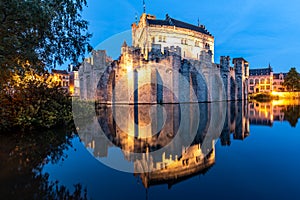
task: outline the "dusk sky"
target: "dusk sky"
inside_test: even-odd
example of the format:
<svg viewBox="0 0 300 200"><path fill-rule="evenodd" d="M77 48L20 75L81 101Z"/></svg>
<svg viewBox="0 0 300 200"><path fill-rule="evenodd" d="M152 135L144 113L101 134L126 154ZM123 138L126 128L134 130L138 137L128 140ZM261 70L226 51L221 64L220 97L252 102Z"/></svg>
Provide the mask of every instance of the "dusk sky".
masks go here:
<svg viewBox="0 0 300 200"><path fill-rule="evenodd" d="M209 32L211 32L215 38L215 62L219 64L219 56L228 54L231 58L236 57L243 57L250 62L250 68L258 68L267 67L270 62L275 72L286 72L292 67L296 67L299 72L300 70L300 4L299 0L263 0L245 0L241 1L233 0L211 0L207 1L197 0L145 0L146 4L146 12L155 15L160 19L164 19L167 13L173 18L193 24L197 25L198 17L201 24L205 25ZM85 8L83 16L90 24L89 29L93 36L90 43L96 48L107 48L109 55L115 58L119 55L121 42L125 39L130 42L131 35L129 31L136 15L140 16L143 11L142 0L120 0L98 1L88 0L88 8ZM111 40L106 39L119 34ZM104 41L105 41L103 45L97 46ZM115 50L108 50L112 48Z"/></svg>

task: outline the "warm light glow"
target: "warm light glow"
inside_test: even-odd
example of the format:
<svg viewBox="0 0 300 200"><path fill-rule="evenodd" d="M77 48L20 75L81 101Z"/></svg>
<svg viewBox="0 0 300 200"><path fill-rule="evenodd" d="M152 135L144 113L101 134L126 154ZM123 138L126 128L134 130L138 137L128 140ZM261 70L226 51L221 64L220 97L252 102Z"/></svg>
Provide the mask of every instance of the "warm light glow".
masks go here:
<svg viewBox="0 0 300 200"><path fill-rule="evenodd" d="M69 89L71 95L75 94L74 93L74 86L70 86Z"/></svg>
<svg viewBox="0 0 300 200"><path fill-rule="evenodd" d="M127 71L132 71L133 70L132 66L128 65L129 66L126 66Z"/></svg>

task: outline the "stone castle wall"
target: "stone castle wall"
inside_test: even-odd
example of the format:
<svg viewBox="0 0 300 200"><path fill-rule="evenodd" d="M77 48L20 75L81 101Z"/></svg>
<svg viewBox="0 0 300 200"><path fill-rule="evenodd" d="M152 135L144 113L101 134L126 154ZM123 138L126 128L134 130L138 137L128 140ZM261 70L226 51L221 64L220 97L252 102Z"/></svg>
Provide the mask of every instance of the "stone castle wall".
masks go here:
<svg viewBox="0 0 300 200"><path fill-rule="evenodd" d="M139 49L126 46L122 48L122 54L118 61L108 62L104 51L100 51L94 52L93 56L90 60L86 60L79 71L80 76L81 98L86 99L96 100L100 103L123 103L127 104L142 103L172 103L195 102L203 102L226 101L247 99L248 78L245 73L248 69L248 63L242 58L233 59L233 67L230 66L230 58L222 56L220 60L220 64L215 64L211 62L211 55L209 51L202 51L200 60L193 60L181 59L181 47L175 47L165 48L163 54L157 49L153 48L149 55L149 60L144 59Z"/></svg>

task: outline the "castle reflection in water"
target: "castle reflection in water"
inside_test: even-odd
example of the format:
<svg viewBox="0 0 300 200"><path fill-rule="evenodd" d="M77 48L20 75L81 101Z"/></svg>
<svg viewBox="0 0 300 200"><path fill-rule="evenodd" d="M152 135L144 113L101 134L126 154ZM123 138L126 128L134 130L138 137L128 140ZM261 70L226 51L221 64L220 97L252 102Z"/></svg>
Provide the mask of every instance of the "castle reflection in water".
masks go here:
<svg viewBox="0 0 300 200"><path fill-rule="evenodd" d="M250 103L242 101L238 102L231 102L218 102L212 103L190 104L142 105L117 105L109 106L98 105L96 111L97 115L89 119L89 123L77 123L81 140L97 159L109 157L109 148L116 147L122 150L123 156L128 163L132 163L134 174L142 179L143 185L147 188L154 185L161 184L166 184L170 187L174 184L191 177L200 174L204 174L215 164L215 143L219 138L222 146L230 146L232 137L235 140L243 140L249 136L250 132L250 124L271 126L277 120L281 121L285 120L285 115L290 105L299 105L299 102L284 103L282 102L262 103L254 102ZM200 119L196 120L194 111L196 105L199 110ZM184 117L185 122L184 127L180 126Z"/></svg>

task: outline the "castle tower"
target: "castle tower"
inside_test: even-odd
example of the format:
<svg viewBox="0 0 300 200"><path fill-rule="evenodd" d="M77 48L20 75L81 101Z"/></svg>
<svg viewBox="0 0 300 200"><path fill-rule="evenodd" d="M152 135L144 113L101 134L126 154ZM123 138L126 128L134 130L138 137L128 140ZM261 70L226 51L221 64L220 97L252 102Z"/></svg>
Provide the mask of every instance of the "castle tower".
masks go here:
<svg viewBox="0 0 300 200"><path fill-rule="evenodd" d="M230 57L228 56L221 56L220 61L220 71L224 86L227 100L230 100Z"/></svg>
<svg viewBox="0 0 300 200"><path fill-rule="evenodd" d="M91 57L84 60L82 64L79 69L80 89L80 98L83 99L95 100L96 96L97 85L100 80L100 78L104 71L111 61L111 59L106 55L106 51L104 50L100 50L96 51L94 50Z"/></svg>
<svg viewBox="0 0 300 200"><path fill-rule="evenodd" d="M247 61L245 59L241 58L234 58L233 61L235 72L236 89L237 93L237 100L240 100L247 99L248 93L248 81L249 69L249 65Z"/></svg>
<svg viewBox="0 0 300 200"><path fill-rule="evenodd" d="M132 46L135 47L140 48L143 55L145 59L148 59L148 52L151 52L152 47L158 47L157 45L161 46L161 51L162 53L165 47L178 46L182 49L181 56L186 59L190 59L199 60L202 51L210 52L211 56L211 61L214 62L214 38L206 29L204 25L198 25L198 26L186 23L172 18L167 14L165 20L158 20L155 16L143 13L141 17L139 22L132 24Z"/></svg>

